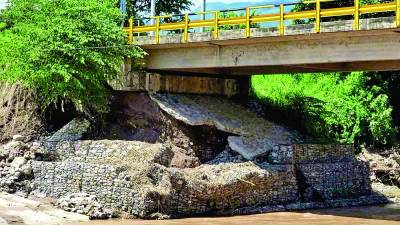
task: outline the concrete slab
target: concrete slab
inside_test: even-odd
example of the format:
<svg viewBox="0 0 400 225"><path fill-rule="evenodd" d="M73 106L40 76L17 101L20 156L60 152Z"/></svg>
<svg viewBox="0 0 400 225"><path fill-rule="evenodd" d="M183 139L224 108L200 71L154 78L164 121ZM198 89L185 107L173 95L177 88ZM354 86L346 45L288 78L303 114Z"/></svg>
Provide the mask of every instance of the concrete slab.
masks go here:
<svg viewBox="0 0 400 225"><path fill-rule="evenodd" d="M203 125L215 127L220 130L232 134L228 139L229 145L232 149L240 154L247 160L252 160L259 156L268 154L272 150L280 145L290 145L296 143L299 138L297 133L283 126L271 122L259 117L254 113L247 110L243 107L226 98L213 96L198 96L170 94L155 94L151 96L158 105L164 111L172 116L176 119L193 126L198 126Z"/></svg>

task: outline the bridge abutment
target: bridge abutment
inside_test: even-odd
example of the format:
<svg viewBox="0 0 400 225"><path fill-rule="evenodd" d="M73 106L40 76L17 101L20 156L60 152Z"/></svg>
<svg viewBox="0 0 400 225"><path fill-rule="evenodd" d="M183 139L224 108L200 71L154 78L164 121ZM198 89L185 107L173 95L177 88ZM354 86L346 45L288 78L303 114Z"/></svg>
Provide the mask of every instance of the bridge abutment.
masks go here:
<svg viewBox="0 0 400 225"><path fill-rule="evenodd" d="M246 98L249 94L250 80L250 76L243 76L237 77L227 76L211 77L208 75L173 72L169 73L153 73L135 68L131 59L126 59L123 66L123 74L120 80L110 82L110 84L114 90L121 91L146 91L154 93L169 93L190 94L213 95L232 97Z"/></svg>

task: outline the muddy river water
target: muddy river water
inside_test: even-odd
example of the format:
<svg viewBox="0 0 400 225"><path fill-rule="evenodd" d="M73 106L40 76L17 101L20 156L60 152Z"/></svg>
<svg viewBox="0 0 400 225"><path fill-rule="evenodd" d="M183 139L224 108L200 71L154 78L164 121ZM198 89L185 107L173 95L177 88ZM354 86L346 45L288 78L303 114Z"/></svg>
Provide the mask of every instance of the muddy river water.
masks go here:
<svg viewBox="0 0 400 225"><path fill-rule="evenodd" d="M343 224L348 225L400 225L400 204L394 205L352 208L336 209L316 210L300 212L288 212L272 213L256 215L231 217L207 218L195 218L174 220L156 221L132 220L93 221L91 222L67 224L70 225L267 225L339 225Z"/></svg>

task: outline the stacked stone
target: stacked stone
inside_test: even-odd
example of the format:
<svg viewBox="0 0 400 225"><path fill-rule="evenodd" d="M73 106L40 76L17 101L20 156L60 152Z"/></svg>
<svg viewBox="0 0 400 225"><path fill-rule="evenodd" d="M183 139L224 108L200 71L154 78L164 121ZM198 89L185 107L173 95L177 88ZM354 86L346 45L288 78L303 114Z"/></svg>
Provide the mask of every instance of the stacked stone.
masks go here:
<svg viewBox="0 0 400 225"><path fill-rule="evenodd" d="M109 164L94 164L95 160L99 163L102 158L115 154L126 154L125 142L111 141L100 141L96 142L80 141L78 142L60 143L55 150L58 153L62 153L65 160L57 162L33 162L33 168L35 176L34 183L38 192L54 198L59 198L72 193L83 193L96 196L99 202L106 207L117 209L144 218L152 218L156 215L191 216L215 212L232 211L242 207L264 204L282 204L296 201L298 197L296 178L291 165L269 166L260 167L252 163L222 163L218 165L206 165L192 169L181 169L167 168L161 164L170 160L169 151L165 149L163 145L148 145L158 150L148 159L148 164L137 168L138 173L146 172L148 181L132 182L132 176L126 172L127 168ZM150 150L137 147L137 158L144 154L143 150ZM128 146L135 146L136 142L131 142ZM76 146L83 150L78 152ZM135 150L130 148L131 154Z"/></svg>
<svg viewBox="0 0 400 225"><path fill-rule="evenodd" d="M64 161L81 161L94 162L113 156L126 156L130 154L137 154L139 158L137 160L143 159L145 161L150 159L151 162L158 163L162 165L169 166L170 163L174 154L169 146L161 144L154 144L132 141L110 141L105 140L101 141L64 141L57 144L53 150L52 153L56 155L59 160ZM149 155L148 159L139 156L144 155L142 154Z"/></svg>
<svg viewBox="0 0 400 225"><path fill-rule="evenodd" d="M35 176L34 183L36 188L36 192L41 193L53 198L60 198L72 193L84 193L96 196L97 198L104 206L119 209L128 212L133 210L133 204L135 195L137 195L127 177L118 167L107 165L100 165L85 163L68 161L58 162L41 162L35 161L33 164L33 168Z"/></svg>
<svg viewBox="0 0 400 225"><path fill-rule="evenodd" d="M332 162L339 162L354 161L355 159L354 149L353 146L347 145L335 145L331 144L327 145L311 144L299 144L294 146L294 148L290 149L293 153L293 157L294 163L299 164L325 163Z"/></svg>
<svg viewBox="0 0 400 225"><path fill-rule="evenodd" d="M367 166L355 160L352 146L337 145L298 145L282 144L274 146L272 151L267 155L268 162L259 164L246 161L244 157L232 153L229 148L209 163L195 168L177 169L170 166L175 153L169 146L162 144L150 144L141 142L111 141L60 141L52 146L52 155L60 161L46 162L33 161L34 183L37 192L56 198L67 196L72 193L82 193L89 196L95 196L99 203L105 207L116 209L143 218L167 218L163 215L178 217L217 213L238 212L238 209L259 206L266 206L270 209L285 209L284 205L289 206L301 199L308 202L317 200L327 204L337 199L369 195L371 191L369 184Z"/></svg>
<svg viewBox="0 0 400 225"><path fill-rule="evenodd" d="M98 202L96 196L83 193L72 193L74 194L69 194L62 198L57 201L57 205L62 209L66 211L89 215L90 219L106 219L111 218L116 216L116 213L112 210L105 208L102 204Z"/></svg>
<svg viewBox="0 0 400 225"><path fill-rule="evenodd" d="M241 163L239 164L224 164L216 166L202 166L196 169L176 170L170 170L171 174L171 191L166 201L163 205L166 211L164 213L175 216L192 216L227 211L233 211L242 207L258 205L276 205L296 201L298 197L296 179L291 166L269 166L262 169L250 163Z"/></svg>
<svg viewBox="0 0 400 225"><path fill-rule="evenodd" d="M267 158L268 162L272 163L273 164L292 164L294 159L293 150L293 145L278 145L274 146L272 151L270 151Z"/></svg>
<svg viewBox="0 0 400 225"><path fill-rule="evenodd" d="M336 199L357 198L361 196L370 195L372 191L369 178L369 166L363 162L356 160L353 147L348 145L294 145L294 162L303 200L308 201L323 201Z"/></svg>
<svg viewBox="0 0 400 225"><path fill-rule="evenodd" d="M0 192L3 191L10 193L14 193L18 192L20 195L27 196L31 190L31 184L30 180L33 174L32 173L31 163L33 159L42 155L41 148L35 143L28 144L24 142L24 137L19 135L15 135L12 141L0 147Z"/></svg>

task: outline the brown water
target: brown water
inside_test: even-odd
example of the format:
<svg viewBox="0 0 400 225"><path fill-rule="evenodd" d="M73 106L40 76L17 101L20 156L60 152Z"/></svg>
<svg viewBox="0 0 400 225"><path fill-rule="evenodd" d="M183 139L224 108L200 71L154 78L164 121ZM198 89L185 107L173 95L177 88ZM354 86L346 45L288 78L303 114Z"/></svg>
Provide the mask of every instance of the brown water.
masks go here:
<svg viewBox="0 0 400 225"><path fill-rule="evenodd" d="M72 225L268 225L339 225L343 224L350 225L400 225L400 204L377 207L368 207L350 208L338 209L316 210L301 212L288 212L272 213L256 215L231 217L209 218L195 218L175 220L157 221L131 220L122 220L96 221L85 223L75 223Z"/></svg>

